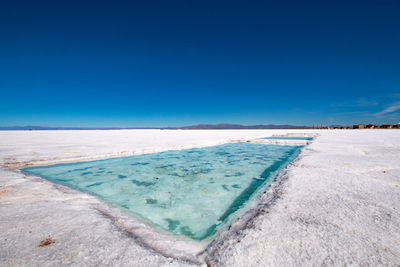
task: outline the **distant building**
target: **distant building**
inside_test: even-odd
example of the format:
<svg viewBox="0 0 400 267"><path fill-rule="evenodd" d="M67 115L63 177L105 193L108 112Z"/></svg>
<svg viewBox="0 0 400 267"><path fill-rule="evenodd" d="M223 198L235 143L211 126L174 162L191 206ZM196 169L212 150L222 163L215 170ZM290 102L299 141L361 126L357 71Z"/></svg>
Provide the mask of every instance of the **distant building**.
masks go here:
<svg viewBox="0 0 400 267"><path fill-rule="evenodd" d="M365 128L364 124L355 124L357 125L353 125L353 129L364 129Z"/></svg>
<svg viewBox="0 0 400 267"><path fill-rule="evenodd" d="M391 127L393 128L400 129L400 123L396 123L398 124L395 124Z"/></svg>
<svg viewBox="0 0 400 267"><path fill-rule="evenodd" d="M380 126L380 128L387 129L391 129L392 127L392 125L388 124L384 124Z"/></svg>
<svg viewBox="0 0 400 267"><path fill-rule="evenodd" d="M366 128L370 129L374 129L379 128L379 126L374 124L370 124L366 125Z"/></svg>

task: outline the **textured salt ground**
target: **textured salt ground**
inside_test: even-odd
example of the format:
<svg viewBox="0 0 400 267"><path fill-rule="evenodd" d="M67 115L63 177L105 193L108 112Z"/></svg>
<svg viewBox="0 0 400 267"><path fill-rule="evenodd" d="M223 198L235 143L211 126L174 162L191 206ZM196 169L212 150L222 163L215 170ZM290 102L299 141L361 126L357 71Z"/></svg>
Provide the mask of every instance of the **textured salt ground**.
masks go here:
<svg viewBox="0 0 400 267"><path fill-rule="evenodd" d="M236 234L226 235L224 240L209 251L208 260L216 265L225 266L256 266L343 265L398 266L400 262L400 146L396 140L400 140L400 132L376 131L354 131L350 132L322 132L316 142L305 148L300 158L287 173L287 179L284 184L282 194L275 204L253 220L250 228Z"/></svg>
<svg viewBox="0 0 400 267"><path fill-rule="evenodd" d="M300 157L286 173L282 183L277 187L278 197L246 224L249 228L242 229L240 223L227 232L209 248L203 256L208 263L223 266L331 265L400 265L400 144L400 130L367 130L362 131L319 131L320 135L311 145L304 149ZM103 206L97 199L71 190L65 190L38 178L26 177L3 167L0 172L0 266L73 265L114 265L143 266L190 265L190 262L164 256L142 244L141 240L127 234L116 226L115 222L93 207ZM294 131L158 131L34 132L0 132L0 165L19 166L33 162L56 162L74 158L82 159L101 156L146 152L194 146L211 145L239 138L255 138ZM40 242L50 237L56 242L47 246L39 247ZM268 199L268 192L263 198Z"/></svg>

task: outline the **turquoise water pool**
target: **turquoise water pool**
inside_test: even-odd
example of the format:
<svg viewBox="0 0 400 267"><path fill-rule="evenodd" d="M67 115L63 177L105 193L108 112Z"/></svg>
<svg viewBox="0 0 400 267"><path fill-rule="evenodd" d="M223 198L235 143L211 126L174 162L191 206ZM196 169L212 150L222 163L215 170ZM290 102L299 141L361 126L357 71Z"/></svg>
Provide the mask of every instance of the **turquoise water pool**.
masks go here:
<svg viewBox="0 0 400 267"><path fill-rule="evenodd" d="M245 143L231 143L217 146L139 155L127 157L93 161L24 168L23 172L39 176L56 183L62 184L97 196L115 204L146 222L178 235L183 235L196 240L202 240L215 234L219 226L227 222L231 215L242 207L259 189L272 181L282 169L296 156L301 146L293 146Z"/></svg>
<svg viewBox="0 0 400 267"><path fill-rule="evenodd" d="M273 136L269 137L265 137L260 139L264 139L281 140L311 140L314 138L310 137L298 137L282 136Z"/></svg>

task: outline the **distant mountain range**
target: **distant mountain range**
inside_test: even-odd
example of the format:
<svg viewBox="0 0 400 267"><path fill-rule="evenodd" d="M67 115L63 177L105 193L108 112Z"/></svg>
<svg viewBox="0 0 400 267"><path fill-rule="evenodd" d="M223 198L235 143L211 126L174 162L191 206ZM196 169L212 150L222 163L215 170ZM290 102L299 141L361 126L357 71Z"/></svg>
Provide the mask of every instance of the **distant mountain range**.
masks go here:
<svg viewBox="0 0 400 267"><path fill-rule="evenodd" d="M94 127L59 127L39 126L6 126L4 127L0 127L0 130L100 130L119 129L127 129L125 128L114 128Z"/></svg>
<svg viewBox="0 0 400 267"><path fill-rule="evenodd" d="M169 129L173 130L180 129L190 130L199 129L308 129L313 128L308 126L281 125L267 124L269 125L252 125L246 126L246 125L223 123L218 124L201 124L189 126L177 127L60 127L38 126L12 126L0 127L0 130L107 130L130 129Z"/></svg>

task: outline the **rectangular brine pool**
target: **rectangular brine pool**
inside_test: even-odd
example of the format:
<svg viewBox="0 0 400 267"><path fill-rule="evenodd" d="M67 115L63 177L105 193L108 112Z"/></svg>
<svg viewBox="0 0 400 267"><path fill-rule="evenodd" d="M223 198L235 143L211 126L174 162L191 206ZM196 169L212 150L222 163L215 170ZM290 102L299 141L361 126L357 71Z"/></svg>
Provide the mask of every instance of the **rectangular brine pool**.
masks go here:
<svg viewBox="0 0 400 267"><path fill-rule="evenodd" d="M209 147L172 151L93 161L24 168L23 172L41 177L99 197L117 205L143 221L178 235L186 236L196 240L202 240L214 235L220 226L224 225L235 212L242 208L249 199L253 197L275 179L280 170L286 166L297 154L301 146L276 145L249 143L230 143L222 145Z"/></svg>

